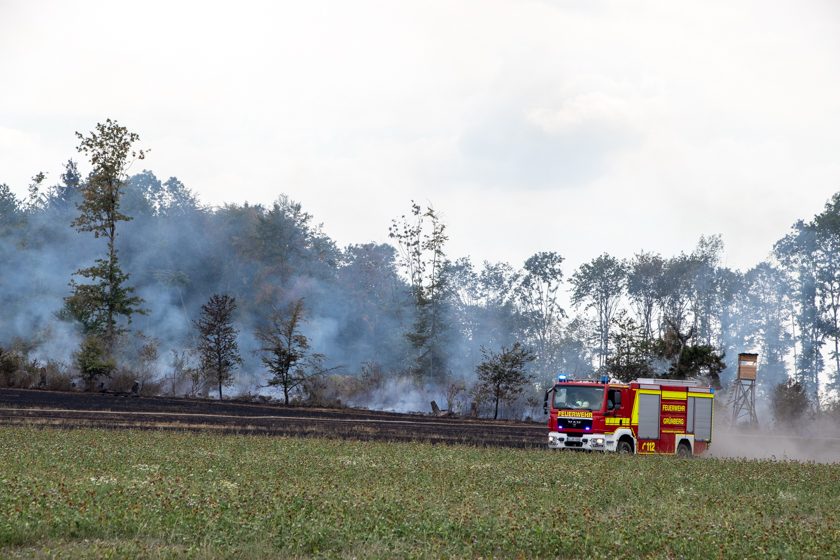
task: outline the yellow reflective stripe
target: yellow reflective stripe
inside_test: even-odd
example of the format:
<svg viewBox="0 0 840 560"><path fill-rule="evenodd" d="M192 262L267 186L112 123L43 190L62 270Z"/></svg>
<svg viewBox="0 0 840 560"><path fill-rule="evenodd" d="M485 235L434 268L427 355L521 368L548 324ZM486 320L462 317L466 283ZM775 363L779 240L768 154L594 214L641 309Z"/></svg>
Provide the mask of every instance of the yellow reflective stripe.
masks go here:
<svg viewBox="0 0 840 560"><path fill-rule="evenodd" d="M631 421L634 426L638 426L639 394L644 394L657 395L661 397L662 391L660 390L640 389L635 391L635 397Z"/></svg>
<svg viewBox="0 0 840 560"><path fill-rule="evenodd" d="M687 394L689 397L702 398L714 398L714 394L712 393L691 393L691 392Z"/></svg>
<svg viewBox="0 0 840 560"><path fill-rule="evenodd" d="M635 398L631 417L631 421L633 425L638 425L638 420L639 398L639 393L642 391L635 391Z"/></svg>
<svg viewBox="0 0 840 560"><path fill-rule="evenodd" d="M666 391L662 390L662 398L665 400L686 400L687 396L685 392L673 391Z"/></svg>

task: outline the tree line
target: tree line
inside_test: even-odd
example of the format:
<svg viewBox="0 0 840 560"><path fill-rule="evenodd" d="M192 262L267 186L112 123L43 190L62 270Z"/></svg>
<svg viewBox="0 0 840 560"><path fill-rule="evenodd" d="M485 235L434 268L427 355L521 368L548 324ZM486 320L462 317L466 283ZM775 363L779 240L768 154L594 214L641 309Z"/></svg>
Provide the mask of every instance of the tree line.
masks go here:
<svg viewBox="0 0 840 560"><path fill-rule="evenodd" d="M444 395L451 409L475 401L497 416L500 403L512 412L534 405L538 388L559 372L588 377L605 373L619 379L652 376L679 378L702 377L724 387L731 381L738 351L758 351L763 392L792 380L816 406L837 388L840 370L840 192L817 215L797 222L773 247L771 257L745 272L724 267L721 236L703 236L692 250L668 257L643 251L626 260L604 253L567 274L560 251L538 251L519 265L449 256L447 229L434 208L411 202L406 213L394 219L388 232L391 242L338 246L300 205L283 194L270 206L241 204L207 207L176 177L161 182L150 170L129 173L146 156L138 136L110 119L79 139L78 153L92 169L84 177L73 159L52 186L44 173L36 173L23 200L0 184L0 256L5 264L0 299L5 311L0 328L0 382L42 384L45 372L79 376L89 386L122 376L138 377L158 391L200 393L236 385L258 392L276 392L285 402L340 394L348 402L375 401L372 391L387 392L394 378L420 393Z"/></svg>

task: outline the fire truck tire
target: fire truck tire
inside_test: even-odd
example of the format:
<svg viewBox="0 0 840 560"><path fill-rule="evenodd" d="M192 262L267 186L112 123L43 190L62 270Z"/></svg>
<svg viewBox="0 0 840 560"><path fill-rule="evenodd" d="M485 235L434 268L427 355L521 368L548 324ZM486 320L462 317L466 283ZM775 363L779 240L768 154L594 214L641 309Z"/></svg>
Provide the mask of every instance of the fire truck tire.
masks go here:
<svg viewBox="0 0 840 560"><path fill-rule="evenodd" d="M619 454L630 454L630 455L634 454L633 446L632 441L626 438L622 438L618 443L616 447L616 452Z"/></svg>
<svg viewBox="0 0 840 560"><path fill-rule="evenodd" d="M677 456L681 458L691 458L692 454L690 445L685 441L681 441L677 448Z"/></svg>

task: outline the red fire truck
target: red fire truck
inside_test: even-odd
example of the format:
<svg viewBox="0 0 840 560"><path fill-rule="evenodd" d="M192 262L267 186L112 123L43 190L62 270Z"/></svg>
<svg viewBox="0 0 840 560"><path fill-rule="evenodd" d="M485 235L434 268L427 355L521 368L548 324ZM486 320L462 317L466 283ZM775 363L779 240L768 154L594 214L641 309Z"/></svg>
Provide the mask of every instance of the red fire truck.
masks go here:
<svg viewBox="0 0 840 560"><path fill-rule="evenodd" d="M553 387L546 391L545 412L549 414L548 427L548 447L555 449L595 450L631 454L674 454L685 457L703 453L711 445L714 389L695 381L684 380L638 379L629 383L611 383L607 377L597 381L575 381L559 375Z"/></svg>

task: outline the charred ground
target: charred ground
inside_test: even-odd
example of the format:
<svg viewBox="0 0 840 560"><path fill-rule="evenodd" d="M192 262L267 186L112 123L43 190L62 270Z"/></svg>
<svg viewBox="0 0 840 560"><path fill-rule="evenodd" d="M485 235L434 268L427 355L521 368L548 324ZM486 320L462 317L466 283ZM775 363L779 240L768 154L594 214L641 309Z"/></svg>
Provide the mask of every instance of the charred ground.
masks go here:
<svg viewBox="0 0 840 560"><path fill-rule="evenodd" d="M0 389L0 425L27 425L59 427L90 427L110 429L183 430L304 437L311 436L370 441L410 441L524 448L544 447L545 429L544 424L396 413L355 409L334 409L287 406L230 401L157 397L137 397L109 394L47 391L15 389Z"/></svg>

